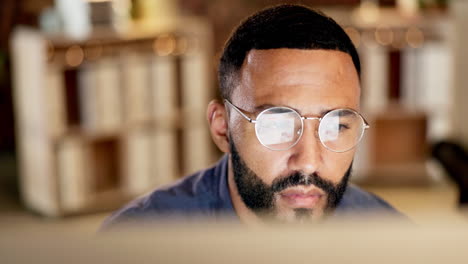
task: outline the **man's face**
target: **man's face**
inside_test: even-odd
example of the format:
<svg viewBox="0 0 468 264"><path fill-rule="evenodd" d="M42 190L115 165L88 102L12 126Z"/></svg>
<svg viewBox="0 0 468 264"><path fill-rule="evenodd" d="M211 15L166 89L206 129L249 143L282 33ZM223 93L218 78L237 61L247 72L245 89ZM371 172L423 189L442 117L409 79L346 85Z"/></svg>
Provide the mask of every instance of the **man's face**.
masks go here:
<svg viewBox="0 0 468 264"><path fill-rule="evenodd" d="M229 111L229 129L233 175L238 194L247 208L257 214L271 216L278 220L290 222L306 218L317 219L322 217L327 210L334 208L341 198L349 176L354 150L343 153L336 153L327 149L321 144L317 134L318 120L305 120L304 125L304 132L299 142L291 149L280 151L274 151L262 146L256 137L254 125L248 122L235 111ZM322 50L273 49L250 51L241 70L239 86L235 89L231 99L232 103L247 112L252 113L251 118L255 118L260 111L272 106L285 106L295 109L303 116L321 117L328 111L339 108L348 108L359 111L359 103L360 89L358 76L350 56L340 51Z"/></svg>

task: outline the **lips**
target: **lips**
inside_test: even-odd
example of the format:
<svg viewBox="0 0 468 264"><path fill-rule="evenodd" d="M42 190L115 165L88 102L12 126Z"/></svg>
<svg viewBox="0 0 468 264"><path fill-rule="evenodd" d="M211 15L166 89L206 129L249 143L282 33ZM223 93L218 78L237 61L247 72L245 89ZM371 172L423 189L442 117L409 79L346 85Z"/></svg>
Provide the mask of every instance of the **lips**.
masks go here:
<svg viewBox="0 0 468 264"><path fill-rule="evenodd" d="M320 201L324 195L322 192L314 188L314 189L291 188L284 191L279 194L281 198L289 207L294 208L309 208L311 209L317 206Z"/></svg>

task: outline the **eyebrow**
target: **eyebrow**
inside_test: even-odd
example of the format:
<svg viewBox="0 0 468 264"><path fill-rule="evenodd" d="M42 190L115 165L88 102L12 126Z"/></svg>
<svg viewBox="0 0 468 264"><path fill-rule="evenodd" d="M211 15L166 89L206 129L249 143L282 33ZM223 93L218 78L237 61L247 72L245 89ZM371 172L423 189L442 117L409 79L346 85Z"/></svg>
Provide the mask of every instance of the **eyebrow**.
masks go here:
<svg viewBox="0 0 468 264"><path fill-rule="evenodd" d="M278 107L277 105L267 104L261 104L263 105L256 106L254 107L254 111L253 113L257 114L266 109L273 107Z"/></svg>
<svg viewBox="0 0 468 264"><path fill-rule="evenodd" d="M350 111L340 111L337 115L341 117L343 116L347 116L355 114L354 113ZM352 110L356 112L358 111L348 108L343 108L347 110Z"/></svg>
<svg viewBox="0 0 468 264"><path fill-rule="evenodd" d="M254 111L253 113L257 115L262 111L269 108L274 107L286 107L290 108L294 110L302 116L306 116L302 114L301 111L291 106L287 105L277 105L267 104L263 104L255 107L254 106ZM332 111L341 108L328 108L330 109L325 109L321 110L320 114L317 116L315 117L322 117L328 113ZM351 114L349 112L345 112L347 113L343 115L342 116ZM348 108L343 108L345 109L349 109L355 111L357 111L356 110ZM307 117L310 117L310 115L307 115Z"/></svg>

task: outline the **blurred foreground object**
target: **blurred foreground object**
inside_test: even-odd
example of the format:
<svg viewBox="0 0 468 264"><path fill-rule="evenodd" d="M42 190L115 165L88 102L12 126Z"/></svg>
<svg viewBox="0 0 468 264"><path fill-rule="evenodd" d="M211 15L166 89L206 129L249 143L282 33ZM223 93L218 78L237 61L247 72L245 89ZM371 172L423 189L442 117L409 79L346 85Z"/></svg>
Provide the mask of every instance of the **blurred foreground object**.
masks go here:
<svg viewBox="0 0 468 264"><path fill-rule="evenodd" d="M14 84L14 97L18 145L21 193L25 204L30 208L44 215L56 216L112 209L150 189L207 166L216 159L205 122L205 108L212 95L212 74L210 70L212 37L210 25L202 18L186 17L180 19L173 30L156 28L151 32L134 30L124 33L102 28L94 31L92 36L82 41L77 41L63 35L48 34L29 28L16 28L11 41Z"/></svg>
<svg viewBox="0 0 468 264"><path fill-rule="evenodd" d="M432 150L432 154L443 166L452 180L457 184L459 191L459 206L468 206L468 155L466 151L460 146L462 145L452 142L440 142L435 144Z"/></svg>
<svg viewBox="0 0 468 264"><path fill-rule="evenodd" d="M0 226L0 262L6 263L131 263L317 263L401 263L448 263L452 264L465 263L468 258L466 247L468 243L468 223L455 223L448 219L435 224L419 227L375 218L373 219L357 219L326 224L312 225L276 225L259 228L246 228L240 225L233 225L228 222L185 225L170 224L150 226L99 235L75 234L66 225L59 227L43 226L39 228L31 226L16 226L22 228L14 228L4 225Z"/></svg>

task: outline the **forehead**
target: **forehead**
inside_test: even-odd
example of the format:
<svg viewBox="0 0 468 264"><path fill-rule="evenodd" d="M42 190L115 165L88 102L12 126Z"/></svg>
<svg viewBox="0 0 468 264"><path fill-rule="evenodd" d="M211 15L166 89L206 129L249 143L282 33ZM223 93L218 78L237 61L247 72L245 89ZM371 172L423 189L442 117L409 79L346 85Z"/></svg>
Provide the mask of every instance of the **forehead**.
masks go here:
<svg viewBox="0 0 468 264"><path fill-rule="evenodd" d="M338 108L347 108L358 109L360 92L359 78L351 58L347 53L331 50L312 50L290 49L251 50L248 54L241 69L239 87L234 90L232 99L241 107L251 111L262 105L284 105L298 109L302 112L316 113L324 110Z"/></svg>

